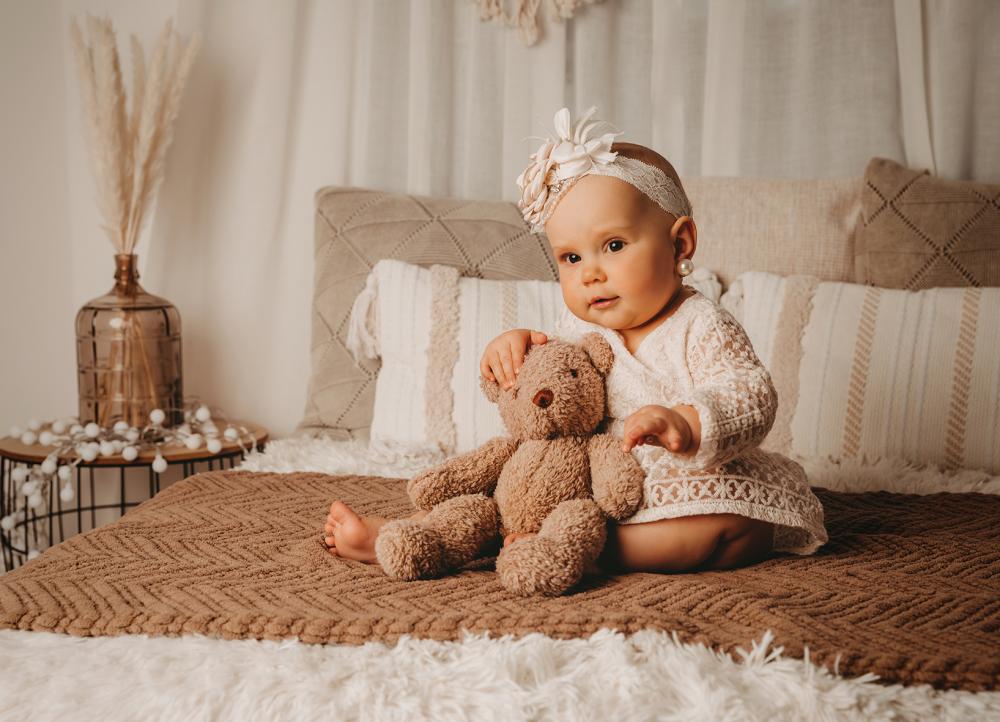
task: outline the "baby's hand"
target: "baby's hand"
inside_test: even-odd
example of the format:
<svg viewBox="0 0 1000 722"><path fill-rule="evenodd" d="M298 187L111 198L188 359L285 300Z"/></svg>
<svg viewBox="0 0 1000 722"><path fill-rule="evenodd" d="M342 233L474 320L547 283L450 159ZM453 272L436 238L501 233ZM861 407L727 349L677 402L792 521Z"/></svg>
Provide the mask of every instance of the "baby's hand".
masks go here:
<svg viewBox="0 0 1000 722"><path fill-rule="evenodd" d="M516 376L523 364L524 357L531 344L540 345L546 343L548 339L544 333L527 329L514 329L498 336L487 345L480 362L480 371L485 378L499 383L503 389L513 386Z"/></svg>
<svg viewBox="0 0 1000 722"><path fill-rule="evenodd" d="M628 417L625 422L622 450L627 453L636 445L649 444L662 446L673 453L686 454L692 445L692 429L685 417L673 409L655 405L648 405L641 408Z"/></svg>

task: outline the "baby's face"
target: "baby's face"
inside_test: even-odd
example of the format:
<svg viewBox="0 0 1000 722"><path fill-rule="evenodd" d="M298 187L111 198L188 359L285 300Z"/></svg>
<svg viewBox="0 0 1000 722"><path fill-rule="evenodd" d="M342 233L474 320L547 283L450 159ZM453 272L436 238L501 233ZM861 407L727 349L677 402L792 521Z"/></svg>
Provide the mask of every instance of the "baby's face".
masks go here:
<svg viewBox="0 0 1000 722"><path fill-rule="evenodd" d="M675 271L674 243L670 235L674 219L631 185L613 177L589 175L580 179L559 202L546 224L545 228L558 268L563 297L570 310L581 319L615 330L639 329L656 317L676 292L681 282ZM608 304L594 304L594 298L615 299Z"/></svg>

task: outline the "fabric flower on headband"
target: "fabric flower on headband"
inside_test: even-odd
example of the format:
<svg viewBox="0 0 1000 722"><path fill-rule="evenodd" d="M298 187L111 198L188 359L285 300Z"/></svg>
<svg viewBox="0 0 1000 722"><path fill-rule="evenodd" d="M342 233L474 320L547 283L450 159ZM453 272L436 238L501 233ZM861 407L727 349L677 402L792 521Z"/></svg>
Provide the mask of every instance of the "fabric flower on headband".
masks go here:
<svg viewBox="0 0 1000 722"><path fill-rule="evenodd" d="M522 194L518 205L525 220L534 226L541 225L544 209L551 193L556 192L564 182L587 173L596 164L606 165L614 162L617 156L611 149L615 136L623 133L608 122L591 119L598 109L592 105L576 123L572 125L569 109L564 107L554 115L556 139L546 138L538 150L531 155L529 166L517 177L516 182Z"/></svg>

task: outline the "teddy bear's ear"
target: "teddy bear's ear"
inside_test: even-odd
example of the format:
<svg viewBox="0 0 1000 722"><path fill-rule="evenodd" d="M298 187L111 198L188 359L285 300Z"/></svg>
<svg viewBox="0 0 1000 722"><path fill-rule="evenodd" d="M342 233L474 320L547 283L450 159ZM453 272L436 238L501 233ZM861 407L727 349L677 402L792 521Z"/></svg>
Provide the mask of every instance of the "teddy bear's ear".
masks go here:
<svg viewBox="0 0 1000 722"><path fill-rule="evenodd" d="M483 393L488 400L493 403L497 403L500 393L500 385L495 381L493 381L484 376L480 375L480 387Z"/></svg>
<svg viewBox="0 0 1000 722"><path fill-rule="evenodd" d="M579 344L587 353L590 357L593 364L602 375L607 376L611 368L614 361L614 356L612 348L607 341L601 334L594 332L590 332L583 336Z"/></svg>

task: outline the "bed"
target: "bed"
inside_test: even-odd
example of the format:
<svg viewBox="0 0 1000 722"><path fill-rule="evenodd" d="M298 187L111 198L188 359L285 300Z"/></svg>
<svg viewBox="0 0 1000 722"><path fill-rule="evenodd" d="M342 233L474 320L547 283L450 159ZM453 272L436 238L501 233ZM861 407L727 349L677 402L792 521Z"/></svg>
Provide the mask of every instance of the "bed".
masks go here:
<svg viewBox="0 0 1000 722"><path fill-rule="evenodd" d="M693 178L688 187L699 222L699 288L723 290L771 370L784 408L767 443L801 460L828 513L832 542L814 558L781 557L740 572L588 579L573 596L537 604L507 598L492 585L488 560L446 581L391 585L377 569L324 557L319 536L327 498L343 497L367 513L402 514L408 509L401 481L496 430L466 394L467 351L493 330L530 317L528 299L544 296L555 273L541 240L528 234L511 204L413 197L346 187L317 192L312 368L306 411L298 433L250 456L239 470L198 475L175 484L113 524L70 539L0 580L0 714L28 718L273 718L324 714L353 719L557 719L610 717L708 719L1000 719L998 594L1000 490L995 443L972 422L986 418L974 382L990 364L993 271L981 241L963 254L970 224L937 255L889 244L885 222L909 216L906 192L940 182L886 161L872 161L863 178L804 182ZM929 356L916 369L949 362L950 377L971 378L972 387L948 384L948 429L936 447L917 424L921 404L942 405L929 391L899 412L904 422L890 435L877 388L917 382L877 375L900 361L881 348L878 322L894 313L951 330L951 354L940 363ZM395 370L384 312L398 301L368 282L381 258L408 262L415 295L405 330L426 339L450 332L448 344L424 344L422 363ZM435 296L450 288L461 304L479 302L474 329L429 314ZM959 187L986 209L961 208L968 217L981 218L996 206L997 188ZM432 378L450 358L450 410L443 416ZM840 369L824 332L864 357ZM857 414L859 433L842 432L832 454L829 429ZM858 295L853 343L842 343L851 304ZM396 389L409 378L416 403L405 408ZM954 325L938 318L952 304L958 311ZM935 197L953 204L957 191L951 185ZM817 366L826 368L823 385L810 381ZM856 402L848 409L829 402L838 395ZM822 315L831 293L840 312ZM898 355L903 335L889 344ZM888 265L895 277L877 276Z"/></svg>

